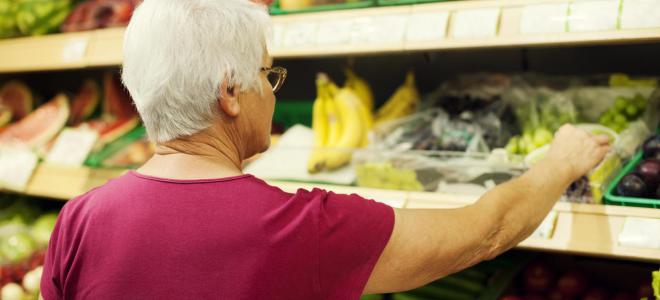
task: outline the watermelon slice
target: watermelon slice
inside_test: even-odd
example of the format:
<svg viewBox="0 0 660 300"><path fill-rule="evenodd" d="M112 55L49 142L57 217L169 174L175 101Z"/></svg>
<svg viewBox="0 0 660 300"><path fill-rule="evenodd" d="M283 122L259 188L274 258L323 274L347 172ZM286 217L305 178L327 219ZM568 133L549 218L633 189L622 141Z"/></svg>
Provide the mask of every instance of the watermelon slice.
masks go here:
<svg viewBox="0 0 660 300"><path fill-rule="evenodd" d="M104 74L103 82L104 84L104 97L103 114L113 116L119 119L128 119L137 116L137 112L133 104L129 92L124 88L117 74L108 72Z"/></svg>
<svg viewBox="0 0 660 300"><path fill-rule="evenodd" d="M80 126L88 126L99 133L99 138L94 148L95 151L99 150L108 144L116 140L138 126L140 122L138 117L133 117L131 118L123 119L97 120L89 121Z"/></svg>
<svg viewBox="0 0 660 300"><path fill-rule="evenodd" d="M0 105L3 105L7 107L11 110L13 116L13 120L20 120L32 111L33 103L33 95L27 85L20 81L15 80L13 81L9 81L0 88Z"/></svg>
<svg viewBox="0 0 660 300"><path fill-rule="evenodd" d="M7 124L11 121L12 113L10 109L5 106L0 105L0 127L2 127Z"/></svg>
<svg viewBox="0 0 660 300"><path fill-rule="evenodd" d="M58 94L54 99L43 105L27 116L19 121L9 126L0 133L0 144L4 144L23 145L32 148L40 147L49 141L64 127L69 115L69 108L68 99L65 94Z"/></svg>
<svg viewBox="0 0 660 300"><path fill-rule="evenodd" d="M80 90L79 90L72 103L69 124L75 126L79 124L84 120L90 117L94 113L100 101L100 90L98 84L93 80L89 79L85 80Z"/></svg>

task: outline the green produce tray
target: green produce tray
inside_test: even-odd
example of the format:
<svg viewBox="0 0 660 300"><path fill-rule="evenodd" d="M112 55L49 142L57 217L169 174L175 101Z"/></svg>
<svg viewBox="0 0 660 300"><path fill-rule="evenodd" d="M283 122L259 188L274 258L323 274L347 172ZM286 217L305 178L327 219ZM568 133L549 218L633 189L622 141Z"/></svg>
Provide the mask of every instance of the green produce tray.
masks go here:
<svg viewBox="0 0 660 300"><path fill-rule="evenodd" d="M313 100L278 100L276 103L273 118L273 122L274 122L283 126L287 129L297 124L301 124L306 126L311 127L312 120Z"/></svg>
<svg viewBox="0 0 660 300"><path fill-rule="evenodd" d="M444 299L487 300L498 300L507 289L520 271L536 256L533 253L512 251L504 254L494 260L483 262L473 267L455 274L446 277L423 287L403 293L398 293L393 295L392 299L397 300L421 300ZM475 294L477 286L484 287Z"/></svg>
<svg viewBox="0 0 660 300"><path fill-rule="evenodd" d="M404 5L419 4L437 2L443 2L452 1L450 0L377 0L377 4L380 6L389 6Z"/></svg>
<svg viewBox="0 0 660 300"><path fill-rule="evenodd" d="M309 8L291 10L281 9L279 4L279 0L275 0L269 7L269 11L271 15L281 15L285 14L306 13L318 12L349 9L354 9L365 8L375 6L377 0L359 0L354 2L346 3L333 4L319 5L308 7Z"/></svg>
<svg viewBox="0 0 660 300"><path fill-rule="evenodd" d="M628 197L616 195L616 187L624 176L634 170L637 165L641 162L643 153L639 150L622 169L612 182L608 186L604 199L605 199L605 204L611 205L640 207L653 208L660 208L660 200L656 199Z"/></svg>
<svg viewBox="0 0 660 300"><path fill-rule="evenodd" d="M85 165L90 167L97 168L103 167L103 162L108 158L120 151L132 143L142 138L146 135L146 129L142 126L138 126L113 142L107 145L97 152L93 153L89 156L85 162Z"/></svg>

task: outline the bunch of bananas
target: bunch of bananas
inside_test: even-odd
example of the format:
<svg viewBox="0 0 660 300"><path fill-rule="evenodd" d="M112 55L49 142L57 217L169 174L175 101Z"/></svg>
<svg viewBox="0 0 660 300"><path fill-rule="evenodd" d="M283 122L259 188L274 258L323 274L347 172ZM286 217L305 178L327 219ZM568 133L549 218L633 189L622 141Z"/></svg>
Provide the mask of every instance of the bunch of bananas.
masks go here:
<svg viewBox="0 0 660 300"><path fill-rule="evenodd" d="M388 99L384 105L380 107L376 113L375 120L375 125L377 125L390 121L404 117L414 112L420 102L420 95L416 87L414 73L410 70L406 76L405 82L400 86L397 89L393 95Z"/></svg>
<svg viewBox="0 0 660 300"><path fill-rule="evenodd" d="M351 71L347 70L347 81L344 87L339 87L324 74L319 74L316 81L317 95L313 105L313 113L312 126L314 133L314 148L308 161L308 172L313 174L325 170L334 170L343 166L350 162L353 149L363 147L368 144L368 134L374 121L369 106L373 106L373 96L370 88L366 82Z"/></svg>

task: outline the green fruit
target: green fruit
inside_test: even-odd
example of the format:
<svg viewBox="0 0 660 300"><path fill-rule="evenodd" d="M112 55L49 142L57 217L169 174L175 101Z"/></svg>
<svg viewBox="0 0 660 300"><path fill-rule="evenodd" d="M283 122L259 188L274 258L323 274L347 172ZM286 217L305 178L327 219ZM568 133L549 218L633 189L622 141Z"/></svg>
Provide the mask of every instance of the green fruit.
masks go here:
<svg viewBox="0 0 660 300"><path fill-rule="evenodd" d="M547 129L543 128L539 128L535 130L533 138L533 143L536 148L540 147L547 144L551 142L553 138L553 134Z"/></svg>
<svg viewBox="0 0 660 300"><path fill-rule="evenodd" d="M505 148L509 154L517 154L519 150L518 143L519 145L519 137L515 136L510 139Z"/></svg>
<svg viewBox="0 0 660 300"><path fill-rule="evenodd" d="M627 105L625 112L628 117L634 119L639 111L637 107L633 105L629 105L628 107Z"/></svg>
<svg viewBox="0 0 660 300"><path fill-rule="evenodd" d="M615 105L614 106L615 110L620 112L625 110L626 106L627 108L628 101L622 96L618 96L615 101Z"/></svg>
<svg viewBox="0 0 660 300"><path fill-rule="evenodd" d="M14 263L19 262L31 256L36 249L35 243L31 236L25 233L14 233L4 238L0 243L0 254L8 260Z"/></svg>
<svg viewBox="0 0 660 300"><path fill-rule="evenodd" d="M69 13L71 9L71 0L65 0L42 1L37 0L17 0L16 22L19 30L22 34L31 35L41 35L56 32Z"/></svg>
<svg viewBox="0 0 660 300"><path fill-rule="evenodd" d="M626 124L627 122L627 120L625 116L621 114L618 114L614 116L614 122L617 124Z"/></svg>
<svg viewBox="0 0 660 300"><path fill-rule="evenodd" d="M16 6L14 0L0 0L0 38L4 38L11 37L17 35L18 31L16 24L15 17L14 16L16 12Z"/></svg>

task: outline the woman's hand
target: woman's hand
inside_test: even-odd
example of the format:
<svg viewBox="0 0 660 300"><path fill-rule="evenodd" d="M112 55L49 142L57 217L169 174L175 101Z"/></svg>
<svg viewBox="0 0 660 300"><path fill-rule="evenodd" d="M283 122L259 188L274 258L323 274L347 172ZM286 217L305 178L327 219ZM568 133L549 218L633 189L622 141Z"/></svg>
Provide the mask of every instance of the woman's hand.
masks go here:
<svg viewBox="0 0 660 300"><path fill-rule="evenodd" d="M571 182L578 179L594 168L604 157L609 149L609 137L604 135L595 136L570 124L565 124L557 132L549 150L544 160L551 165L568 168L567 173Z"/></svg>

